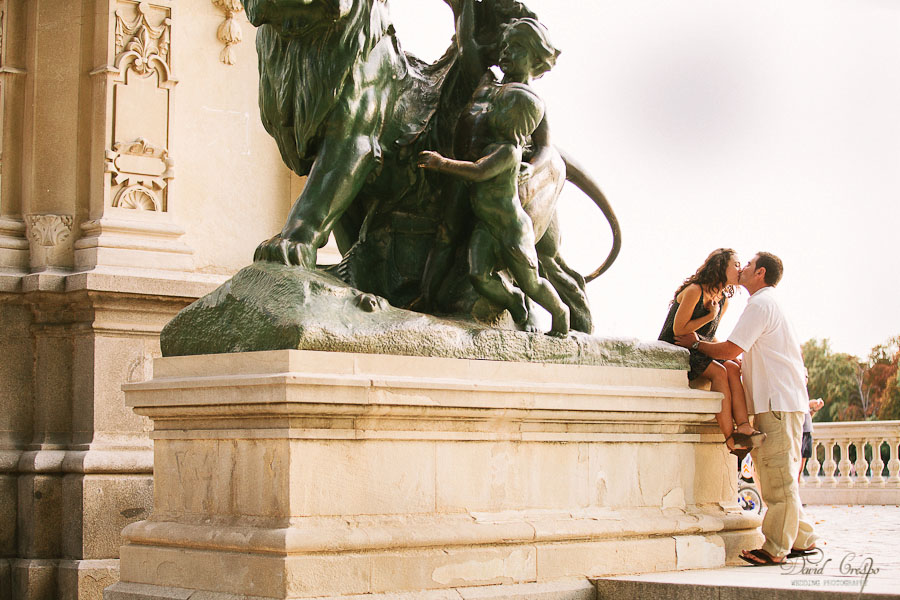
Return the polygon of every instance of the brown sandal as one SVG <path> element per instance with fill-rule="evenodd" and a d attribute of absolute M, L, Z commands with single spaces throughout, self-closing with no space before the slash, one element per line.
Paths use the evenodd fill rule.
<path fill-rule="evenodd" d="M 740 558 L 754 567 L 779 565 L 783 564 L 785 559 L 777 560 L 767 552 L 761 549 L 754 549 L 756 550 L 745 551 L 738 557 Z"/>
<path fill-rule="evenodd" d="M 743 443 L 738 436 L 749 437 L 735 431 L 725 439 L 726 447 L 729 440 L 733 441 L 735 446 L 729 449 L 730 454 L 735 455 L 738 459 L 739 465 L 750 451 L 749 443 Z"/>
<path fill-rule="evenodd" d="M 755 429 L 754 428 L 750 434 L 745 434 L 738 432 L 736 428 L 733 434 L 735 444 L 754 449 L 759 448 L 766 439 L 767 435 Z M 749 425 L 749 422 L 745 422 L 737 425 L 736 427 L 740 427 L 743 425 Z"/>
<path fill-rule="evenodd" d="M 786 558 L 795 558 L 799 557 L 808 556 L 816 553 L 818 549 L 815 544 L 805 549 L 793 548 L 791 550 L 786 556 Z"/>

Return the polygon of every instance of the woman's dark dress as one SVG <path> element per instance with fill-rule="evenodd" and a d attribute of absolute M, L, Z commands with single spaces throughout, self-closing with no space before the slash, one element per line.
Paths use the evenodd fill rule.
<path fill-rule="evenodd" d="M 689 381 L 702 376 L 702 374 L 711 363 L 713 359 L 697 350 L 690 350 L 690 369 L 688 373 Z M 659 340 L 674 344 L 675 340 L 674 329 L 674 318 L 680 304 L 676 299 L 671 305 L 666 320 L 658 338 Z M 702 341 L 712 341 L 717 329 L 725 300 L 724 295 L 719 302 L 720 310 L 716 317 L 695 331 Z M 703 293 L 689 320 L 700 318 L 709 314 L 709 310 L 704 307 Z"/>

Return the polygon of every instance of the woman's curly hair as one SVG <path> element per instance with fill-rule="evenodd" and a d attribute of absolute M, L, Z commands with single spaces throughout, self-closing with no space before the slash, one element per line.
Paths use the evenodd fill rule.
<path fill-rule="evenodd" d="M 735 252 L 732 248 L 719 248 L 712 252 L 694 274 L 684 280 L 673 296 L 673 303 L 682 290 L 692 284 L 698 284 L 703 290 L 715 293 L 721 291 L 727 297 L 732 297 L 734 293 L 734 285 L 727 285 L 727 277 L 726 272 L 729 265 L 734 260 Z"/>

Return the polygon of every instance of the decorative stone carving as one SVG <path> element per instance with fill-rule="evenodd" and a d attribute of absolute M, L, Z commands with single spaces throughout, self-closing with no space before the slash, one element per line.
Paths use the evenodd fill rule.
<path fill-rule="evenodd" d="M 233 65 L 236 61 L 236 53 L 233 47 L 242 42 L 243 37 L 241 26 L 235 21 L 235 16 L 243 11 L 243 6 L 239 0 L 212 0 L 212 3 L 222 11 L 225 15 L 225 19 L 218 28 L 217 33 L 218 40 L 226 45 L 220 55 L 220 61 L 227 65 Z"/>
<path fill-rule="evenodd" d="M 93 70 L 98 76 L 106 74 L 112 87 L 111 128 L 106 141 L 103 209 L 101 214 L 91 213 L 92 219 L 78 223 L 80 236 L 74 245 L 74 266 L 78 269 L 91 269 L 100 266 L 190 271 L 194 269 L 193 251 L 183 240 L 185 232 L 174 220 L 170 210 L 175 198 L 171 181 L 174 175 L 174 163 L 167 150 L 173 146 L 169 133 L 176 129 L 171 121 L 172 102 L 171 93 L 177 82 L 173 74 L 173 25 L 181 16 L 176 17 L 175 0 L 116 0 L 112 35 L 108 40 L 108 53 L 113 56 L 112 63 Z"/>
<path fill-rule="evenodd" d="M 70 237 L 73 226 L 73 215 L 40 214 L 26 215 L 29 228 L 29 233 L 28 238 L 34 243 L 46 247 L 53 247 L 65 241 Z"/>
<path fill-rule="evenodd" d="M 171 74 L 170 65 L 170 51 L 171 21 L 168 8 L 151 6 L 149 2 L 143 1 L 139 3 L 121 3 L 122 8 L 116 10 L 115 36 L 116 54 L 115 67 L 123 72 L 129 69 L 142 77 L 147 77 L 155 72 L 159 74 L 160 87 L 169 87 L 175 82 Z M 126 9 L 133 5 L 133 11 Z"/>
<path fill-rule="evenodd" d="M 115 74 L 113 149 L 106 152 L 106 171 L 112 174 L 110 185 L 110 206 L 141 211 L 167 212 L 169 199 L 168 181 L 173 175 L 173 161 L 168 157 L 170 92 L 176 82 L 171 73 L 171 45 L 172 9 L 169 2 L 161 0 L 152 4 L 146 1 L 120 0 L 115 11 L 115 62 L 112 69 Z"/>
<path fill-rule="evenodd" d="M 162 212 L 166 211 L 166 189 L 169 181 L 174 175 L 174 161 L 169 157 L 166 149 L 155 146 L 142 137 L 132 142 L 115 144 L 114 149 L 106 154 L 106 171 L 112 174 L 112 186 L 120 186 L 112 203 L 115 207 Z"/>
<path fill-rule="evenodd" d="M 72 233 L 74 222 L 73 215 L 45 214 L 30 214 L 25 216 L 25 222 L 30 249 L 30 261 L 32 270 L 38 271 L 50 268 L 72 268 Z"/>
<path fill-rule="evenodd" d="M 145 187 L 140 185 L 125 188 L 121 191 L 117 198 L 115 206 L 123 208 L 141 210 L 160 211 L 159 201 L 152 191 Z"/>

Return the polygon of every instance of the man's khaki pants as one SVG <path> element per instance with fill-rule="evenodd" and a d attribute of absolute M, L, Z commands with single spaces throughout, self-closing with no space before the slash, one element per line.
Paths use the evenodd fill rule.
<path fill-rule="evenodd" d="M 799 491 L 798 477 L 800 468 L 803 412 L 789 412 L 771 411 L 754 415 L 754 427 L 767 435 L 765 442 L 752 455 L 764 503 L 767 507 L 762 526 L 765 542 L 762 549 L 777 558 L 785 556 L 792 548 L 805 549 L 812 546 L 817 541 L 812 525 L 803 512 Z"/>

